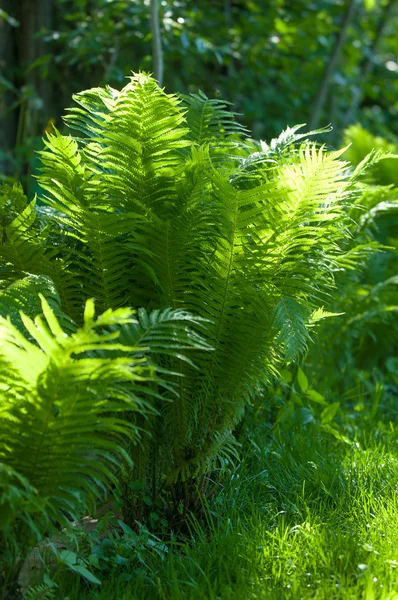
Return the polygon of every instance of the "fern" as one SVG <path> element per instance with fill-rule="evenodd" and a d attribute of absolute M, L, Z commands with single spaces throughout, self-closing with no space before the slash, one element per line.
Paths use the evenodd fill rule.
<path fill-rule="evenodd" d="M 41 155 L 42 168 L 39 180 L 44 192 L 39 201 L 47 206 L 46 212 L 31 205 L 8 217 L 19 241 L 16 256 L 6 239 L 2 263 L 12 279 L 28 273 L 50 277 L 58 291 L 62 311 L 77 323 L 82 323 L 82 306 L 87 297 L 95 298 L 99 310 L 129 306 L 142 307 L 136 323 L 123 326 L 120 340 L 137 348 L 130 353 L 156 367 L 163 380 L 147 388 L 159 416 L 138 419 L 137 425 L 153 434 L 144 438 L 141 447 L 130 445 L 136 464 L 132 477 L 144 478 L 150 488 L 164 480 L 193 476 L 214 467 L 218 459 L 235 453 L 232 433 L 255 386 L 275 373 L 283 361 L 293 361 L 306 351 L 314 323 L 310 316 L 330 298 L 336 272 L 351 266 L 353 253 L 367 251 L 367 239 L 361 251 L 350 247 L 352 219 L 346 206 L 359 203 L 360 187 L 358 178 L 366 162 L 352 175 L 341 151 L 331 152 L 311 141 L 296 128 L 288 128 L 277 141 L 257 145 L 250 141 L 225 102 L 206 98 L 202 93 L 183 98 L 165 94 L 147 74 L 134 75 L 121 91 L 97 88 L 75 95 L 76 107 L 71 109 L 65 121 L 80 137 L 51 134 Z"/>
<path fill-rule="evenodd" d="M 25 594 L 24 597 L 27 600 L 53 600 L 56 598 L 54 590 L 45 584 L 40 584 L 34 587 L 30 587 Z"/>

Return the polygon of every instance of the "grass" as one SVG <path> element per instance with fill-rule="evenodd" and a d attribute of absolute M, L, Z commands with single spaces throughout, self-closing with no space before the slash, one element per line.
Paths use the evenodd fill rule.
<path fill-rule="evenodd" d="M 121 599 L 152 600 L 286 600 L 291 599 L 398 600 L 398 435 L 393 425 L 362 420 L 362 428 L 357 423 L 358 441 L 351 445 L 336 441 L 320 431 L 315 425 L 282 433 L 272 438 L 263 434 L 244 442 L 244 459 L 205 508 L 206 522 L 190 521 L 191 536 L 188 542 L 165 546 L 163 542 L 143 541 L 141 547 L 134 540 L 135 552 L 127 563 L 106 572 L 91 569 L 102 581 L 102 586 L 95 586 L 64 570 L 56 578 L 58 587 L 50 597 L 74 600 L 116 600 Z M 122 558 L 129 542 L 128 537 L 114 541 L 114 547 Z"/>

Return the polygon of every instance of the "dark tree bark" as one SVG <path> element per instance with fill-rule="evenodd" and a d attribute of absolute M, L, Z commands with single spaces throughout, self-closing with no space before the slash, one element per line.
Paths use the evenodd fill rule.
<path fill-rule="evenodd" d="M 52 28 L 54 0 L 0 0 L 0 7 L 19 22 L 19 26 L 14 28 L 3 21 L 0 26 L 0 63 L 2 75 L 13 85 L 13 91 L 4 93 L 0 100 L 0 124 L 1 146 L 6 155 L 10 155 L 14 147 L 23 144 L 27 137 L 40 135 L 49 118 L 52 117 L 53 90 L 51 82 L 41 76 L 39 69 L 29 69 L 33 62 L 46 52 L 43 40 L 37 35 L 42 30 L 48 30 Z M 19 176 L 26 174 L 26 166 L 22 166 L 21 170 L 16 172 L 10 170 L 11 160 L 0 160 L 0 169 L 10 175 Z"/>
<path fill-rule="evenodd" d="M 17 121 L 17 111 L 11 111 L 10 108 L 17 99 L 16 93 L 10 89 L 5 89 L 0 95 L 0 174 L 9 174 L 11 171 L 11 158 L 16 139 Z M 9 81 L 11 87 L 17 84 L 12 76 L 17 68 L 17 59 L 15 33 L 15 29 L 8 23 L 4 20 L 0 20 L 0 73 L 5 80 Z M 0 8 L 4 10 L 7 14 L 13 15 L 13 6 L 14 4 L 12 0 L 0 0 Z"/>
<path fill-rule="evenodd" d="M 53 0 L 20 0 L 17 4 L 18 8 L 17 17 L 20 22 L 20 26 L 17 31 L 18 58 L 22 73 L 21 86 L 31 86 L 34 99 L 33 104 L 30 108 L 30 112 L 37 113 L 31 120 L 36 121 L 37 117 L 41 128 L 51 115 L 52 108 L 53 92 L 51 82 L 47 79 L 41 77 L 39 69 L 28 70 L 33 62 L 46 53 L 45 43 L 37 34 L 43 30 L 50 30 L 53 22 Z M 29 131 L 33 136 L 36 131 Z"/>
<path fill-rule="evenodd" d="M 312 108 L 312 112 L 309 124 L 310 129 L 315 129 L 318 125 L 319 121 L 326 99 L 331 80 L 339 62 L 346 38 L 348 28 L 353 19 L 357 5 L 357 0 L 347 0 L 345 12 L 334 44 L 331 53 L 327 62 L 316 99 Z"/>

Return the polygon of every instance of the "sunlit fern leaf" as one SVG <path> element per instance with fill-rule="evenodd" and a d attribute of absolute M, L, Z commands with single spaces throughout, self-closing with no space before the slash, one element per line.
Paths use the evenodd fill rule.
<path fill-rule="evenodd" d="M 367 241 L 366 243 L 358 244 L 342 253 L 335 259 L 335 269 L 358 271 L 362 268 L 366 267 L 369 257 L 378 250 L 383 249 L 383 247 L 378 241 Z"/>
<path fill-rule="evenodd" d="M 307 132 L 296 133 L 306 125 L 304 124 L 300 124 L 292 127 L 287 127 L 278 137 L 271 140 L 269 144 L 263 141 L 260 142 L 261 152 L 269 157 L 281 154 L 291 146 L 297 143 L 298 141 L 303 140 L 315 135 L 324 134 L 330 132 L 333 128 L 329 126 Z"/>
<path fill-rule="evenodd" d="M 61 521 L 68 515 L 77 516 L 84 506 L 84 500 L 99 494 L 115 479 L 116 467 L 121 460 L 129 460 L 124 449 L 124 440 L 137 438 L 138 431 L 132 420 L 127 420 L 125 415 L 152 411 L 145 397 L 145 382 L 156 381 L 156 369 L 131 356 L 131 348 L 120 343 L 117 331 L 112 336 L 103 332 L 103 328 L 130 323 L 133 315 L 129 309 L 110 310 L 96 318 L 91 303 L 86 305 L 84 326 L 68 336 L 49 305 L 42 297 L 42 317 L 30 318 L 22 314 L 23 323 L 34 342 L 30 341 L 7 320 L 0 317 L 0 360 L 2 377 L 0 383 L 1 410 L 0 415 L 0 462 L 5 470 L 11 474 L 15 493 L 31 494 L 31 486 L 36 490 L 24 508 L 27 519 L 31 510 L 36 512 L 35 523 L 36 533 L 43 534 L 50 518 Z M 13 535 L 12 529 L 15 519 L 21 516 L 21 506 L 7 491 L 11 476 L 0 480 L 0 498 L 8 517 L 4 523 L 5 535 Z M 10 395 L 7 390 L 7 378 L 13 386 L 13 373 L 18 375 L 18 385 L 13 387 L 14 393 Z M 34 494 L 38 494 L 43 514 L 37 511 Z M 107 351 L 108 355 L 100 357 L 98 351 Z M 141 390 L 137 396 L 137 384 Z"/>
<path fill-rule="evenodd" d="M 108 86 L 105 88 L 93 88 L 82 93 L 73 95 L 73 99 L 79 106 L 72 109 L 67 109 L 68 114 L 64 119 L 71 128 L 79 131 L 88 137 L 92 136 L 95 131 L 97 133 L 106 126 L 107 120 L 107 116 L 114 107 L 114 102 L 120 92 Z"/>
<path fill-rule="evenodd" d="M 4 238 L 4 229 L 26 208 L 27 200 L 22 188 L 21 184 L 16 182 L 12 184 L 4 184 L 0 185 L 0 217 L 1 237 Z"/>
<path fill-rule="evenodd" d="M 188 360 L 187 355 L 183 355 L 181 351 L 192 350 L 212 350 L 211 346 L 199 332 L 206 333 L 206 320 L 185 311 L 168 309 L 160 310 L 155 310 L 150 313 L 144 308 L 140 308 L 137 313 L 137 320 L 122 327 L 121 332 L 121 341 L 137 348 L 141 348 L 146 352 L 154 355 L 158 354 L 175 356 L 183 360 Z"/>
<path fill-rule="evenodd" d="M 130 82 L 119 92 L 113 92 L 113 98 L 108 103 L 105 127 L 93 125 L 93 99 L 96 95 L 98 103 L 102 97 L 102 92 L 96 89 L 78 94 L 75 98 L 82 108 L 72 109 L 66 119 L 72 126 L 76 125 L 76 117 L 80 121 L 85 118 L 90 125 L 89 137 L 95 148 L 94 153 L 90 153 L 90 143 L 86 148 L 86 156 L 89 167 L 94 172 L 103 176 L 94 182 L 108 198 L 118 201 L 118 206 L 126 206 L 131 210 L 160 208 L 160 204 L 165 200 L 171 201 L 172 186 L 168 171 L 179 162 L 177 150 L 189 146 L 190 142 L 183 138 L 188 131 L 184 125 L 184 112 L 179 106 L 180 102 L 176 97 L 166 94 L 157 87 L 156 82 L 143 74 L 132 76 Z"/>
<path fill-rule="evenodd" d="M 19 215 L 10 208 L 9 216 L 14 218 L 3 227 L 2 234 L 2 240 L 0 246 L 1 272 L 1 278 L 4 280 L 14 280 L 28 272 L 36 273 L 39 263 L 45 268 L 44 250 L 40 242 L 40 231 L 36 217 L 35 206 L 35 199 L 30 203 L 18 208 Z"/>

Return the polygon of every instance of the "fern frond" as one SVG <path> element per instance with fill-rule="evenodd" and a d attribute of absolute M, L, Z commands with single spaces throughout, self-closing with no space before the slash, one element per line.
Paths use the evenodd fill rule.
<path fill-rule="evenodd" d="M 233 147 L 237 141 L 241 140 L 242 136 L 246 136 L 248 132 L 246 128 L 236 121 L 237 114 L 230 109 L 231 104 L 226 101 L 217 99 L 210 99 L 200 90 L 197 94 L 184 95 L 180 95 L 184 106 L 187 108 L 186 119 L 189 130 L 189 139 L 199 145 L 210 145 L 211 149 L 220 148 Z"/>
<path fill-rule="evenodd" d="M 133 314 L 128 310 L 109 311 L 95 319 L 91 306 L 87 305 L 84 327 L 69 335 L 64 332 L 49 304 L 42 298 L 43 317 L 30 318 L 22 314 L 22 320 L 34 343 L 30 341 L 7 320 L 0 317 L 0 359 L 2 375 L 0 385 L 1 406 L 0 417 L 0 462 L 12 477 L 15 493 L 31 492 L 30 485 L 38 496 L 43 515 L 34 517 L 29 511 L 38 512 L 32 499 L 31 508 L 25 507 L 28 526 L 34 519 L 37 532 L 43 532 L 50 518 L 60 521 L 64 519 L 63 514 L 76 516 L 84 505 L 84 501 L 104 490 L 115 477 L 116 467 L 119 461 L 128 459 L 124 449 L 124 440 L 137 438 L 138 431 L 132 420 L 126 420 L 125 414 L 150 411 L 141 382 L 156 380 L 154 369 L 131 357 L 131 349 L 118 342 L 117 332 L 111 335 L 100 332 L 106 327 L 130 322 Z M 10 535 L 13 523 L 17 517 L 22 518 L 20 505 L 14 506 L 11 495 L 6 491 L 4 477 L 0 483 L 2 502 L 8 518 L 4 526 Z M 99 357 L 98 350 L 107 351 L 107 356 Z M 140 396 L 136 395 L 136 384 L 141 385 Z M 7 393 L 10 385 L 14 393 Z M 118 356 L 112 355 L 117 350 Z"/>
<path fill-rule="evenodd" d="M 1 276 L 3 280 L 12 281 L 25 275 L 25 273 L 37 273 L 40 265 L 45 273 L 45 261 L 44 250 L 40 238 L 40 231 L 36 217 L 35 206 L 35 200 L 28 204 L 22 204 L 22 197 L 20 197 L 21 202 L 18 206 L 19 215 L 12 205 L 9 204 L 3 207 L 7 209 L 7 213 L 3 212 L 3 217 L 2 240 L 0 246 L 1 272 Z"/>
<path fill-rule="evenodd" d="M 285 345 L 286 360 L 290 362 L 296 359 L 297 355 L 305 351 L 311 338 L 308 332 L 307 325 L 309 317 L 309 310 L 298 303 L 294 298 L 282 297 L 279 301 L 274 310 L 273 319 L 274 326 L 279 330 L 278 342 Z"/>
<path fill-rule="evenodd" d="M 269 144 L 263 141 L 260 142 L 260 148 L 262 153 L 269 157 L 282 154 L 284 152 L 290 147 L 294 146 L 298 141 L 306 139 L 311 136 L 330 132 L 333 128 L 329 126 L 307 132 L 299 133 L 296 132 L 305 127 L 305 124 L 300 124 L 292 127 L 287 127 L 278 137 L 271 140 Z"/>
<path fill-rule="evenodd" d="M 21 330 L 22 322 L 20 316 L 21 311 L 29 316 L 35 316 L 41 312 L 41 304 L 39 294 L 45 297 L 51 308 L 60 320 L 62 326 L 65 330 L 73 331 L 76 327 L 69 317 L 60 310 L 61 299 L 52 281 L 46 276 L 29 275 L 29 276 L 11 283 L 8 287 L 0 291 L 0 315 L 4 317 L 9 317 L 12 323 Z"/>

